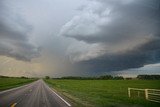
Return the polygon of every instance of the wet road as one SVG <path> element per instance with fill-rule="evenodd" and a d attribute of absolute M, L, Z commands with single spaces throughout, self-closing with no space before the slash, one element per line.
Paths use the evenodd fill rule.
<path fill-rule="evenodd" d="M 48 86 L 43 80 L 40 80 L 36 81 L 27 85 L 13 89 L 1 92 L 0 93 L 0 107 L 67 107 L 71 106 L 71 105 L 56 93 L 50 88 Z"/>

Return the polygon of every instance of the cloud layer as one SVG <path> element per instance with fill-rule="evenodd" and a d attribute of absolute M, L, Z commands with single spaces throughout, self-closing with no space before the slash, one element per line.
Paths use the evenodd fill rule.
<path fill-rule="evenodd" d="M 94 0 L 88 5 L 84 6 L 80 8 L 81 14 L 75 17 L 70 21 L 64 25 L 62 29 L 60 34 L 66 37 L 73 38 L 81 42 L 81 49 L 77 51 L 76 47 L 69 50 L 70 52 L 71 60 L 76 61 L 75 63 L 86 67 L 91 71 L 117 71 L 132 68 L 138 68 L 148 64 L 160 62 L 160 30 L 159 32 L 160 24 L 160 13 L 159 15 L 160 8 L 159 6 L 160 2 L 155 0 L 156 1 L 144 0 Z"/>
<path fill-rule="evenodd" d="M 160 8 L 160 4 L 159 0 L 68 0 L 68 3 L 63 3 L 66 1 L 64 0 L 5 0 L 0 0 L 0 75 L 25 75 L 42 76 L 49 75 L 54 76 L 79 75 L 87 76 L 96 75 L 101 75 L 106 73 L 111 74 L 119 74 L 124 73 L 138 74 L 138 70 L 143 70 L 143 73 L 153 72 L 155 69 L 148 69 L 148 65 L 152 65 L 160 63 L 160 13 L 159 15 Z M 38 46 L 44 47 L 40 53 L 40 49 L 36 47 Z M 37 56 L 41 53 L 40 57 Z M 159 68 L 156 69 L 157 73 Z"/>
<path fill-rule="evenodd" d="M 30 43 L 29 39 L 29 35 L 32 30 L 32 26 L 28 25 L 22 17 L 18 14 L 8 9 L 9 8 L 5 5 L 4 4 L 5 1 L 0 1 L 0 55 L 2 55 L 15 58 L 16 59 L 26 61 L 30 61 L 31 59 L 36 57 L 39 56 L 39 49 L 32 44 Z"/>

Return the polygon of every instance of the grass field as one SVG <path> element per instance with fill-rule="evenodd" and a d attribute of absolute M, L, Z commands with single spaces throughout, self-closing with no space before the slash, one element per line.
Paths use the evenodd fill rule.
<path fill-rule="evenodd" d="M 128 98 L 128 93 L 127 88 L 129 87 L 142 88 L 147 88 L 160 89 L 160 81 L 153 80 L 55 80 L 47 79 L 49 80 L 44 80 L 57 91 L 64 96 L 76 107 L 160 107 L 160 103 L 156 103 L 144 100 L 143 98 L 133 97 L 135 98 Z"/>
<path fill-rule="evenodd" d="M 17 78 L 0 78 L 0 91 L 12 88 L 20 86 L 34 81 L 36 79 L 31 79 Z"/>

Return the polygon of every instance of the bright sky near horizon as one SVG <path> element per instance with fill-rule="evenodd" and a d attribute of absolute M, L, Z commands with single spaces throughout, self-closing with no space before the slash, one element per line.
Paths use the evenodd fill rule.
<path fill-rule="evenodd" d="M 39 76 L 37 77 L 48 75 L 54 77 L 75 75 L 78 76 L 91 76 L 107 74 L 130 76 L 134 76 L 138 74 L 160 74 L 160 13 L 159 15 L 160 7 L 160 0 L 84 0 L 12 0 L 1 0 L 0 3 L 0 75 L 15 76 Z"/>

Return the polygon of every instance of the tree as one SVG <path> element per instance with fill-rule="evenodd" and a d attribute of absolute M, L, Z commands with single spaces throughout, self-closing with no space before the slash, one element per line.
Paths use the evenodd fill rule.
<path fill-rule="evenodd" d="M 29 79 L 27 77 L 23 76 L 21 76 L 21 78 L 25 79 Z"/>
<path fill-rule="evenodd" d="M 116 76 L 112 79 L 117 80 L 124 80 L 123 76 Z"/>
<path fill-rule="evenodd" d="M 99 79 L 106 80 L 110 80 L 114 78 L 110 75 L 103 75 L 105 76 L 100 76 Z"/>
<path fill-rule="evenodd" d="M 48 76 L 44 77 L 47 79 L 50 79 L 50 77 Z"/>

